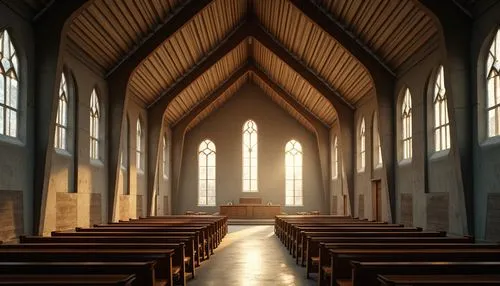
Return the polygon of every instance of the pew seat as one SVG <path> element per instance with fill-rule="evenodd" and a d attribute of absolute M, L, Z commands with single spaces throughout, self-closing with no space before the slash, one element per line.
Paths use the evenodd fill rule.
<path fill-rule="evenodd" d="M 34 275 L 20 274 L 2 274 L 0 277 L 0 285 L 17 285 L 32 286 L 51 285 L 96 286 L 132 286 L 135 279 L 135 275 L 85 275 L 63 274 L 51 275 L 53 274 L 38 274 Z"/>
<path fill-rule="evenodd" d="M 383 275 L 378 277 L 381 285 L 388 286 L 396 286 L 431 285 L 465 285 L 469 286 L 482 285 L 486 285 L 491 286 L 496 285 L 500 285 L 500 275 Z"/>

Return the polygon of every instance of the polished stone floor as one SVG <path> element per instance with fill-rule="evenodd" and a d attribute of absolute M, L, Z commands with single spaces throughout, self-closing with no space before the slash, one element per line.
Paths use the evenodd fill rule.
<path fill-rule="evenodd" d="M 237 285 L 312 285 L 316 285 L 317 282 L 305 279 L 305 269 L 298 266 L 275 235 L 273 226 L 243 226 L 229 225 L 229 232 L 209 260 L 204 262 L 197 270 L 195 279 L 188 282 L 188 286 L 201 285 L 214 286 Z"/>

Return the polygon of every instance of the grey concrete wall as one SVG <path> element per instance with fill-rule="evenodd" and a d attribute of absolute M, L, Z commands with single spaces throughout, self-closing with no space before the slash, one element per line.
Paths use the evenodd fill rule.
<path fill-rule="evenodd" d="M 264 203 L 270 202 L 282 205 L 282 210 L 289 213 L 304 211 L 319 210 L 323 213 L 328 213 L 329 209 L 322 209 L 322 196 L 321 173 L 318 154 L 318 149 L 315 136 L 289 115 L 264 94 L 259 88 L 253 85 L 246 85 L 218 110 L 213 113 L 186 135 L 178 200 L 173 201 L 173 207 L 176 213 L 182 213 L 189 210 L 212 212 L 217 212 L 219 207 L 197 207 L 197 182 L 197 152 L 200 142 L 207 138 L 213 141 L 216 146 L 216 162 L 217 166 L 216 175 L 216 205 L 222 205 L 230 201 L 237 203 L 240 197 L 261 197 Z M 285 157 L 284 151 L 285 144 L 292 139 L 296 139 L 301 143 L 303 150 L 303 171 L 304 207 L 285 207 L 284 161 Z M 242 126 L 247 119 L 253 119 L 258 127 L 258 185 L 259 193 L 242 193 Z"/>
<path fill-rule="evenodd" d="M 474 141 L 474 194 L 475 234 L 478 240 L 500 241 L 500 230 L 498 226 L 500 223 L 500 200 L 498 200 L 500 193 L 500 137 L 487 139 L 486 124 L 486 115 L 485 111 L 486 103 L 486 56 L 491 44 L 492 38 L 500 26 L 500 4 L 497 0 L 495 5 L 491 5 L 490 1 L 483 1 L 484 6 L 477 7 L 476 15 L 479 15 L 474 22 L 473 27 L 471 53 L 472 55 L 470 65 L 472 69 L 472 76 L 471 80 L 472 92 L 471 101 L 474 108 L 474 132 L 475 136 Z"/>
<path fill-rule="evenodd" d="M 119 219 L 125 219 L 134 218 L 146 215 L 147 191 L 147 162 L 146 158 L 147 152 L 147 130 L 148 126 L 146 110 L 143 103 L 131 98 L 128 102 L 127 111 L 127 116 L 129 124 L 128 133 L 128 152 L 129 156 L 128 161 L 128 172 L 122 173 L 118 193 L 119 196 L 117 210 L 119 210 Z M 143 130 L 144 146 L 143 152 L 144 160 L 143 170 L 138 170 L 137 166 L 136 157 L 137 135 L 136 137 L 137 125 L 137 120 L 140 116 Z M 123 175 L 128 175 L 128 194 L 124 189 L 124 180 Z"/>
<path fill-rule="evenodd" d="M 356 153 L 355 159 L 356 165 L 354 169 L 355 173 L 354 180 L 355 195 L 354 197 L 355 207 L 353 215 L 362 218 L 366 218 L 371 220 L 375 219 L 372 208 L 372 180 L 381 180 L 382 187 L 381 192 L 381 201 L 382 217 L 384 221 L 388 221 L 390 217 L 390 212 L 387 189 L 387 183 L 385 173 L 384 165 L 375 168 L 373 162 L 373 148 L 374 144 L 373 139 L 373 119 L 376 109 L 376 104 L 375 97 L 372 95 L 364 100 L 357 109 L 355 113 L 355 140 L 356 148 L 353 149 Z M 365 158 L 365 167 L 364 171 L 358 171 L 358 161 L 359 151 L 358 146 L 359 142 L 359 127 L 362 117 L 364 117 L 365 123 L 366 149 Z"/>
<path fill-rule="evenodd" d="M 0 136 L 0 217 L 2 217 L 0 224 L 0 240 L 11 240 L 20 234 L 32 232 L 33 203 L 34 135 L 34 54 L 33 31 L 30 23 L 0 3 L 0 30 L 7 29 L 15 47 L 19 61 L 19 71 L 20 95 L 18 125 L 19 135 L 18 139 Z"/>
<path fill-rule="evenodd" d="M 47 200 L 47 210 L 45 220 L 44 233 L 50 233 L 50 231 L 71 228 L 78 226 L 84 227 L 96 223 L 107 221 L 107 171 L 108 167 L 106 131 L 107 123 L 107 85 L 105 80 L 86 66 L 82 61 L 65 49 L 64 62 L 70 90 L 68 141 L 68 152 L 53 149 L 52 155 L 52 166 L 50 174 L 49 189 Z M 90 159 L 89 151 L 90 133 L 89 127 L 90 123 L 90 96 L 95 87 L 99 99 L 101 116 L 100 123 L 100 145 L 99 149 L 100 159 L 96 160 Z"/>

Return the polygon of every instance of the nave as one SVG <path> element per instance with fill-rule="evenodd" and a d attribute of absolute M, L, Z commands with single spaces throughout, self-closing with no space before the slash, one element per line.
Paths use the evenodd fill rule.
<path fill-rule="evenodd" d="M 286 249 L 282 246 L 274 232 L 274 227 L 269 225 L 228 225 L 228 233 L 219 246 L 215 251 L 215 255 L 211 258 L 209 262 L 201 265 L 196 274 L 196 278 L 188 282 L 189 286 L 193 286 L 204 285 L 208 286 L 225 285 L 291 285 L 295 286 L 308 285 L 317 285 L 317 281 L 305 279 L 304 269 L 295 264 L 294 260 L 288 253 Z"/>

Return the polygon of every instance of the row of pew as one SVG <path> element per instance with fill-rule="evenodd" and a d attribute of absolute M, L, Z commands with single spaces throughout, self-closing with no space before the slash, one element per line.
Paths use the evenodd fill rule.
<path fill-rule="evenodd" d="M 208 260 L 227 233 L 227 217 L 207 215 L 179 215 L 150 217 L 97 225 L 87 228 L 76 228 L 72 230 L 51 232 L 51 236 L 21 236 L 16 244 L 0 244 L 0 285 L 159 285 L 186 285 L 187 279 L 194 278 L 196 269 L 203 261 Z"/>
<path fill-rule="evenodd" d="M 451 237 L 442 231 L 426 231 L 418 227 L 406 227 L 400 224 L 377 222 L 343 216 L 317 215 L 313 216 L 295 215 L 275 216 L 275 233 L 299 265 L 305 267 L 307 279 L 311 279 L 315 275 L 319 285 L 359 286 L 386 285 L 500 285 L 500 245 L 493 243 L 475 243 L 473 236 Z"/>

